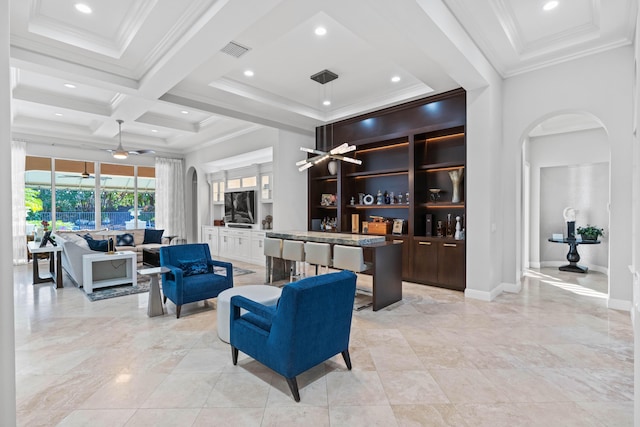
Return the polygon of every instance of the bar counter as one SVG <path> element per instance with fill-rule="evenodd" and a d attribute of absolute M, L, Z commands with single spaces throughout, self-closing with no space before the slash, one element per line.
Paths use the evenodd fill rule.
<path fill-rule="evenodd" d="M 280 232 L 270 231 L 266 233 L 267 237 L 279 238 L 285 240 L 293 240 L 314 242 L 335 244 L 351 246 L 364 246 L 376 243 L 382 243 L 386 240 L 384 236 L 380 236 L 363 234 L 356 234 L 338 233 L 315 231 L 282 231 Z"/>
<path fill-rule="evenodd" d="M 362 234 L 340 233 L 309 231 L 268 231 L 265 236 L 287 240 L 295 240 L 309 242 L 328 243 L 332 245 L 363 246 L 365 257 L 373 266 L 365 272 L 372 275 L 373 307 L 374 312 L 402 300 L 402 243 L 386 241 L 385 236 Z M 273 281 L 282 280 L 289 276 L 288 272 L 292 264 L 281 259 L 274 261 Z M 269 271 L 269 258 L 267 258 L 267 267 L 265 271 Z"/>

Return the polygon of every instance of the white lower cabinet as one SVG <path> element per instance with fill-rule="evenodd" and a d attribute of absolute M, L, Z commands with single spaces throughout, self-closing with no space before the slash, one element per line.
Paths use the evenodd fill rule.
<path fill-rule="evenodd" d="M 263 244 L 266 232 L 258 230 L 239 230 L 230 228 L 210 226 L 203 226 L 201 239 L 203 243 L 208 243 L 212 257 L 219 257 L 242 261 L 264 266 L 265 259 L 263 253 Z"/>
<path fill-rule="evenodd" d="M 260 231 L 253 231 L 251 235 L 251 257 L 252 263 L 260 265 L 265 265 L 264 246 L 264 240 L 267 233 Z"/>
<path fill-rule="evenodd" d="M 235 230 L 222 228 L 219 232 L 219 256 L 225 258 L 247 262 L 251 262 L 251 248 L 252 230 Z"/>
<path fill-rule="evenodd" d="M 209 226 L 202 226 L 202 237 L 201 241 L 208 244 L 210 248 L 211 257 L 215 257 L 219 256 L 219 231 L 221 227 Z"/>

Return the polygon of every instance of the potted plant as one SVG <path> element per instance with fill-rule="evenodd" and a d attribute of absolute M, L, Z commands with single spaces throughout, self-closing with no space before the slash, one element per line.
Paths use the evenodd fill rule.
<path fill-rule="evenodd" d="M 588 225 L 584 227 L 578 227 L 576 231 L 581 236 L 583 240 L 597 240 L 599 236 L 603 236 L 604 232 L 602 228 L 597 228 L 599 227 Z"/>

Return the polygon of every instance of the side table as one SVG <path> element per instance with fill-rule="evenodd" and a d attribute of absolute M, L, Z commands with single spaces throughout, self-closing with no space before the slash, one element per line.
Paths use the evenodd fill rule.
<path fill-rule="evenodd" d="M 92 293 L 95 288 L 112 286 L 126 284 L 130 284 L 135 287 L 137 283 L 137 276 L 135 273 L 135 269 L 137 261 L 137 256 L 135 252 L 129 251 L 122 251 L 111 254 L 104 252 L 100 252 L 82 255 L 83 275 L 83 288 L 86 293 Z M 95 266 L 100 263 L 110 263 L 113 272 L 104 277 L 94 277 L 93 271 Z"/>
<path fill-rule="evenodd" d="M 548 241 L 555 243 L 564 243 L 569 245 L 569 251 L 567 254 L 567 259 L 570 264 L 559 267 L 559 270 L 562 271 L 580 273 L 587 273 L 588 267 L 578 265 L 577 263 L 580 261 L 580 256 L 576 247 L 580 244 L 600 244 L 600 240 L 578 240 L 574 238 L 569 238 L 557 239 L 549 238 Z"/>
<path fill-rule="evenodd" d="M 138 274 L 150 276 L 150 287 L 148 297 L 148 308 L 147 313 L 148 317 L 153 317 L 165 314 L 164 313 L 162 305 L 159 284 L 159 275 L 172 271 L 166 267 L 155 267 L 153 268 L 149 268 L 138 270 Z"/>
<path fill-rule="evenodd" d="M 46 277 L 41 277 L 39 272 L 38 257 L 34 256 L 32 261 L 33 285 L 37 284 L 53 282 L 56 284 L 56 288 L 63 288 L 62 271 L 61 259 L 62 253 L 62 246 L 53 246 L 49 244 L 43 247 L 39 246 L 40 242 L 29 241 L 27 245 L 28 252 L 33 255 L 44 253 L 49 253 L 49 273 Z"/>

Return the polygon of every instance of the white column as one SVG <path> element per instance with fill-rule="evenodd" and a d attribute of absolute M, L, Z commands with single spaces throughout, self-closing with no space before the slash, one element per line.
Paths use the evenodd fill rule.
<path fill-rule="evenodd" d="M 0 426 L 11 426 L 16 425 L 15 354 L 13 291 L 12 239 L 3 237 L 0 241 L 0 267 L 1 277 L 5 278 L 0 285 Z M 12 200 L 11 183 L 11 115 L 10 94 L 9 27 L 9 0 L 0 0 L 0 16 L 3 20 L 0 24 L 0 172 L 0 200 L 7 201 Z M 12 209 L 10 203 L 1 203 L 0 208 L 0 236 L 12 236 Z"/>

